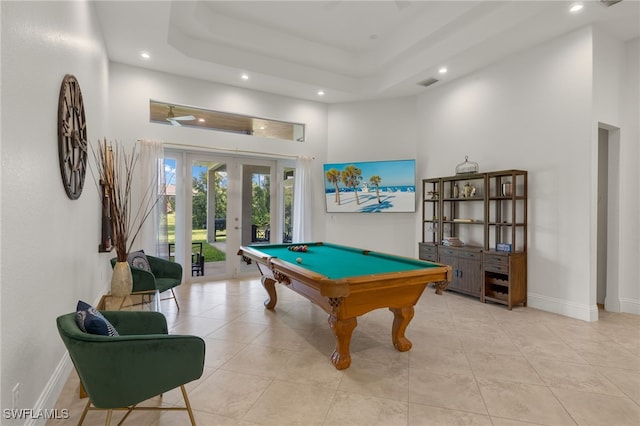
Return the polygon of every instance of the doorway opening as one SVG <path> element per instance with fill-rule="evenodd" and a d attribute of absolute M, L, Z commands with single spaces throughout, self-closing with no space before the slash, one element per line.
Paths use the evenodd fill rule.
<path fill-rule="evenodd" d="M 597 200 L 596 286 L 596 302 L 598 309 L 616 312 L 620 311 L 618 292 L 618 277 L 616 264 L 618 255 L 617 250 L 619 237 L 617 225 L 619 221 L 617 209 L 609 209 L 609 205 L 619 205 L 619 128 L 599 123 L 598 131 Z"/>

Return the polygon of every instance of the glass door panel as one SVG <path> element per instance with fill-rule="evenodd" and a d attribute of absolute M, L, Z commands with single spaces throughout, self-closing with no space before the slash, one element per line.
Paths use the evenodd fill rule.
<path fill-rule="evenodd" d="M 176 208 L 179 204 L 177 198 L 178 176 L 176 172 L 179 166 L 179 155 L 167 154 L 164 159 L 166 194 L 166 231 L 167 233 L 166 238 L 168 245 L 166 254 L 171 261 L 176 261 L 176 230 L 179 226 L 177 220 L 181 217 L 181 213 Z"/>
<path fill-rule="evenodd" d="M 276 237 L 281 230 L 275 215 L 276 207 L 275 203 L 277 198 L 274 186 L 276 165 L 275 161 L 261 160 L 242 160 L 239 166 L 241 173 L 239 197 L 239 204 L 240 226 L 239 245 L 247 245 L 266 244 L 278 241 Z M 256 272 L 256 265 L 247 265 L 238 258 L 235 264 L 237 269 L 237 275 L 243 275 Z"/>
<path fill-rule="evenodd" d="M 243 174 L 242 199 L 242 245 L 257 244 L 266 244 L 270 242 L 271 238 L 271 167 L 267 166 L 250 164 L 243 164 Z"/>
<path fill-rule="evenodd" d="M 295 168 L 285 167 L 283 174 L 283 236 L 282 243 L 292 243 L 293 221 L 293 205 L 295 181 Z"/>
<path fill-rule="evenodd" d="M 192 159 L 191 164 L 191 174 L 192 184 L 190 189 L 191 199 L 191 235 L 187 239 L 190 246 L 190 276 L 195 277 L 217 278 L 228 276 L 227 257 L 227 204 L 228 182 L 228 162 L 205 159 Z"/>

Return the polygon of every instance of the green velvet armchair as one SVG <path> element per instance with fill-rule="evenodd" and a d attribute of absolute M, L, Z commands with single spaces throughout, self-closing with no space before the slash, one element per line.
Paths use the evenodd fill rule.
<path fill-rule="evenodd" d="M 77 325 L 75 312 L 57 317 L 57 328 L 89 398 L 78 424 L 82 424 L 89 410 L 108 410 L 105 424 L 110 424 L 113 410 L 128 410 L 121 422 L 135 409 L 154 410 L 187 410 L 192 426 L 195 422 L 184 385 L 201 377 L 203 371 L 205 351 L 205 343 L 200 337 L 185 335 L 167 335 L 167 324 L 164 316 L 157 312 L 123 311 L 102 311 L 103 315 L 116 329 L 120 335 L 114 337 L 85 333 Z M 186 407 L 135 407 L 138 403 L 180 386 Z"/>
<path fill-rule="evenodd" d="M 182 267 L 179 263 L 148 255 L 145 255 L 148 261 L 152 272 L 141 269 L 135 267 L 131 267 L 133 282 L 133 292 L 153 290 L 157 290 L 161 293 L 170 290 L 173 296 L 162 300 L 173 298 L 179 311 L 179 305 L 173 289 L 182 283 L 182 276 L 183 272 Z M 113 268 L 116 263 L 118 258 L 111 258 L 111 264 Z"/>

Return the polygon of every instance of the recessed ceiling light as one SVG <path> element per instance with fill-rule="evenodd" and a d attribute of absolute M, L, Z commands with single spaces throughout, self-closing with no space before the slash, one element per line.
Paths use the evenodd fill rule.
<path fill-rule="evenodd" d="M 446 74 L 448 71 L 449 70 L 445 67 L 441 67 L 438 72 L 441 74 Z"/>
<path fill-rule="evenodd" d="M 326 93 L 322 90 L 318 90 L 317 95 L 322 96 L 326 95 L 324 94 Z"/>
<path fill-rule="evenodd" d="M 150 59 L 150 54 L 148 52 L 144 51 L 140 53 L 140 56 L 144 59 Z"/>
<path fill-rule="evenodd" d="M 205 119 L 203 118 L 199 118 L 198 121 L 203 123 L 204 121 L 205 123 Z"/>
<path fill-rule="evenodd" d="M 576 13 L 582 10 L 583 8 L 584 7 L 582 3 L 576 3 L 572 5 L 569 10 L 572 13 Z"/>
<path fill-rule="evenodd" d="M 241 75 L 241 78 L 244 80 L 248 80 L 249 78 L 248 74 L 245 73 Z"/>

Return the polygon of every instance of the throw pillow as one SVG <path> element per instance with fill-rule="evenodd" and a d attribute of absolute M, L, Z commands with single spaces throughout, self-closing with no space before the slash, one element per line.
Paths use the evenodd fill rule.
<path fill-rule="evenodd" d="M 130 266 L 135 268 L 140 269 L 151 272 L 151 268 L 147 257 L 143 250 L 140 251 L 129 253 L 127 260 Z"/>
<path fill-rule="evenodd" d="M 87 303 L 82 301 L 78 301 L 76 312 L 76 321 L 80 329 L 84 332 L 94 334 L 109 336 L 119 336 L 119 334 L 110 322 L 96 309 Z"/>

